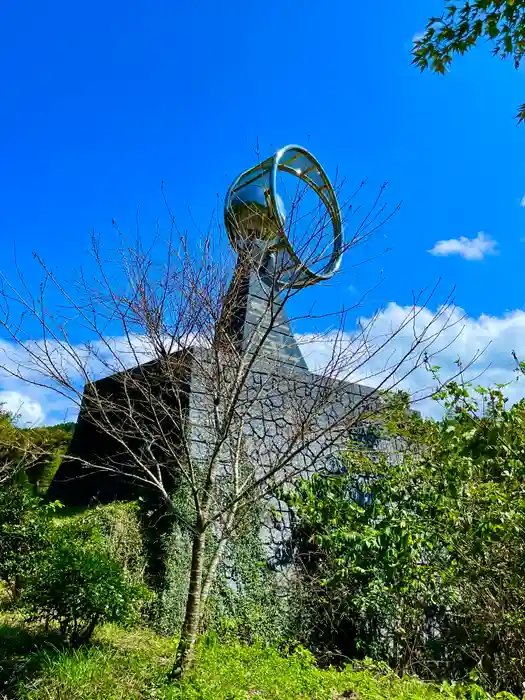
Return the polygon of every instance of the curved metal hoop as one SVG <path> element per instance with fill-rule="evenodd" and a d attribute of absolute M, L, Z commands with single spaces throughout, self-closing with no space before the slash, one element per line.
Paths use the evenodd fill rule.
<path fill-rule="evenodd" d="M 285 251 L 290 258 L 295 269 L 293 275 L 284 286 L 300 288 L 331 278 L 340 267 L 344 245 L 342 220 L 339 206 L 335 192 L 326 174 L 317 160 L 303 147 L 296 145 L 288 145 L 260 164 L 244 172 L 236 178 L 228 190 L 225 202 L 225 222 L 230 241 L 236 251 L 241 251 L 246 244 L 246 232 L 241 230 L 235 208 L 236 200 L 250 211 L 250 215 L 257 216 L 260 228 L 259 237 L 263 240 L 269 254 Z M 285 214 L 281 200 L 277 191 L 277 177 L 280 170 L 300 179 L 315 192 L 327 209 L 333 228 L 333 249 L 327 264 L 317 273 L 301 261 L 285 232 Z"/>

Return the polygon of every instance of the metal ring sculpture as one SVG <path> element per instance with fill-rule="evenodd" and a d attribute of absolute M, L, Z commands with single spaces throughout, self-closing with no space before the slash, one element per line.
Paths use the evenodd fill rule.
<path fill-rule="evenodd" d="M 264 252 L 269 255 L 284 254 L 289 258 L 294 273 L 280 286 L 298 289 L 331 278 L 340 267 L 343 250 L 343 229 L 340 209 L 335 192 L 326 174 L 316 159 L 305 149 L 297 145 L 288 145 L 263 162 L 239 175 L 229 187 L 225 202 L 225 223 L 230 241 L 237 252 L 245 250 L 249 240 L 255 240 L 264 247 Z M 277 176 L 279 171 L 290 174 L 300 179 L 315 192 L 326 208 L 333 226 L 333 249 L 327 264 L 317 272 L 303 263 L 293 248 L 285 231 L 285 213 L 283 203 L 277 191 Z"/>

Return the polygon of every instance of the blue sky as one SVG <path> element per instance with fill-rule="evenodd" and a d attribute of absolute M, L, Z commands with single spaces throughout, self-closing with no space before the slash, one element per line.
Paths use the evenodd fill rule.
<path fill-rule="evenodd" d="M 412 301 L 412 292 L 443 277 L 443 289 L 457 285 L 456 301 L 467 315 L 468 332 L 459 351 L 467 353 L 486 338 L 498 341 L 490 359 L 504 374 L 510 366 L 507 350 L 525 341 L 523 262 L 525 227 L 525 174 L 523 166 L 525 126 L 517 127 L 513 116 L 525 97 L 525 72 L 493 58 L 485 46 L 456 61 L 447 77 L 421 74 L 409 64 L 411 41 L 443 4 L 442 0 L 396 3 L 379 0 L 374 3 L 271 1 L 266 3 L 137 1 L 87 4 L 18 2 L 4 0 L 0 9 L 1 94 L 0 107 L 0 230 L 3 251 L 0 268 L 9 278 L 14 272 L 12 245 L 23 267 L 34 249 L 42 253 L 50 265 L 67 271 L 84 259 L 90 229 L 109 239 L 113 217 L 124 231 L 133 231 L 137 216 L 143 231 L 152 231 L 164 213 L 159 184 L 164 181 L 171 207 L 184 227 L 192 218 L 204 228 L 232 178 L 253 162 L 257 143 L 263 156 L 290 142 L 310 147 L 332 177 L 337 168 L 353 185 L 368 177 L 370 197 L 384 180 L 390 182 L 388 200 L 404 202 L 400 211 L 370 245 L 367 255 L 393 250 L 365 268 L 354 269 L 351 253 L 338 280 L 320 292 L 322 303 L 364 291 L 382 273 L 384 281 L 374 300 L 403 307 Z M 17 388 L 4 382 L 3 391 L 12 392 Z"/>

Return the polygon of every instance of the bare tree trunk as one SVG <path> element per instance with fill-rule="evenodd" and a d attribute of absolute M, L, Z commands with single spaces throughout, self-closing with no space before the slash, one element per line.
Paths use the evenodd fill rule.
<path fill-rule="evenodd" d="M 207 531 L 198 526 L 193 539 L 190 580 L 186 606 L 185 617 L 176 654 L 175 663 L 170 675 L 171 679 L 180 678 L 191 666 L 194 658 L 195 646 L 199 630 L 201 614 L 201 601 L 203 578 L 204 556 Z"/>
<path fill-rule="evenodd" d="M 201 597 L 200 601 L 201 609 L 203 611 L 206 606 L 211 589 L 215 579 L 215 576 L 218 566 L 222 559 L 226 544 L 226 539 L 222 539 L 217 546 L 216 550 L 208 567 L 206 574 L 203 578 L 203 584 L 201 590 Z"/>
<path fill-rule="evenodd" d="M 228 535 L 231 530 L 237 514 L 238 505 L 236 502 L 232 507 L 227 519 L 225 527 L 225 531 L 222 535 L 209 564 L 206 572 L 203 576 L 203 582 L 201 590 L 201 611 L 205 609 L 212 586 L 214 582 L 216 573 L 218 566 L 221 561 L 226 547 Z M 236 479 L 236 487 L 238 490 L 238 482 Z"/>

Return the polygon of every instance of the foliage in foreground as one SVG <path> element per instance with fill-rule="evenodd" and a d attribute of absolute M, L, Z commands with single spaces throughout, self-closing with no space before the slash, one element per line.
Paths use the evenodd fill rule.
<path fill-rule="evenodd" d="M 525 51 L 525 0 L 461 0 L 457 3 L 446 3 L 442 15 L 429 18 L 425 33 L 415 41 L 413 52 L 413 63 L 422 70 L 429 69 L 442 74 L 448 69 L 455 55 L 463 55 L 484 40 L 493 44 L 493 54 L 503 59 L 511 58 L 516 69 L 519 67 Z M 525 119 L 525 103 L 520 107 L 517 117 L 520 123 Z"/>
<path fill-rule="evenodd" d="M 212 631 L 222 639 L 235 639 L 250 643 L 255 641 L 276 646 L 284 639 L 294 637 L 290 627 L 290 606 L 286 591 L 279 585 L 277 574 L 268 567 L 268 554 L 261 541 L 262 507 L 253 507 L 238 525 L 234 536 L 229 537 L 204 610 L 201 630 Z M 176 495 L 178 512 L 183 516 L 176 519 L 161 538 L 162 554 L 165 571 L 158 595 L 152 620 L 155 631 L 168 636 L 179 633 L 184 619 L 188 581 L 191 565 L 192 531 L 185 523 L 193 522 L 195 517 L 191 495 L 183 488 L 179 488 Z M 218 541 L 212 531 L 207 538 L 205 560 L 207 564 L 213 555 Z"/>
<path fill-rule="evenodd" d="M 245 646 L 239 644 L 219 645 L 204 641 L 198 651 L 198 665 L 182 683 L 167 684 L 166 676 L 175 647 L 175 642 L 141 629 L 129 631 L 109 624 L 95 634 L 93 645 L 75 649 L 66 649 L 44 644 L 24 628 L 11 623 L 0 627 L 0 695 L 4 689 L 12 700 L 60 700 L 73 697 L 82 700 L 137 700 L 146 698 L 170 700 L 246 700 L 260 697 L 269 700 L 384 700 L 443 700 L 457 698 L 484 700 L 489 697 L 479 689 L 464 690 L 448 685 L 434 686 L 409 677 L 400 679 L 383 667 L 364 664 L 360 667 L 322 670 L 316 667 L 311 656 L 301 648 L 286 657 L 271 649 Z"/>
<path fill-rule="evenodd" d="M 339 651 L 348 658 L 367 656 L 383 660 L 396 669 L 436 679 L 474 679 L 488 689 L 523 692 L 525 677 L 523 642 L 525 638 L 525 399 L 507 410 L 501 390 L 452 385 L 438 397 L 445 402 L 447 413 L 439 423 L 408 415 L 394 416 L 388 430 L 407 439 L 412 447 L 397 464 L 352 450 L 346 455 L 346 473 L 329 479 L 316 478 L 300 485 L 291 500 L 298 517 L 296 536 L 311 593 L 308 642 L 317 649 Z"/>
<path fill-rule="evenodd" d="M 141 543 L 138 523 L 132 506 L 113 504 L 110 509 L 100 507 L 74 517 L 58 518 L 53 516 L 60 504 L 47 504 L 19 483 L 3 484 L 0 494 L 0 578 L 7 586 L 11 604 L 20 608 L 33 619 L 45 623 L 46 628 L 57 626 L 64 640 L 77 644 L 90 638 L 97 624 L 112 621 L 123 622 L 137 618 L 144 602 L 150 598 L 150 593 L 142 583 L 141 558 Z"/>
<path fill-rule="evenodd" d="M 57 624 L 61 635 L 75 645 L 90 638 L 97 624 L 114 621 L 124 622 L 133 619 L 140 609 L 140 603 L 147 598 L 147 589 L 128 580 L 120 564 L 108 551 L 106 543 L 98 530 L 81 527 L 75 528 L 58 527 L 53 534 L 52 543 L 41 555 L 37 566 L 27 582 L 21 601 L 34 619 L 43 621 L 48 628 L 51 623 Z"/>
<path fill-rule="evenodd" d="M 127 580 L 136 584 L 144 583 L 145 573 L 147 562 L 147 556 L 143 539 L 143 531 L 140 519 L 139 506 L 131 502 L 116 502 L 99 505 L 86 509 L 77 510 L 65 508 L 57 512 L 58 518 L 55 523 L 75 532 L 97 532 L 101 541 L 105 546 L 110 557 L 120 565 L 124 572 Z"/>
<path fill-rule="evenodd" d="M 25 583 L 32 575 L 41 552 L 50 545 L 49 518 L 56 508 L 51 504 L 44 504 L 41 499 L 32 495 L 29 490 L 17 484 L 9 485 L 4 484 L 0 490 L 0 582 L 4 582 L 11 590 L 13 598 L 17 599 Z"/>

